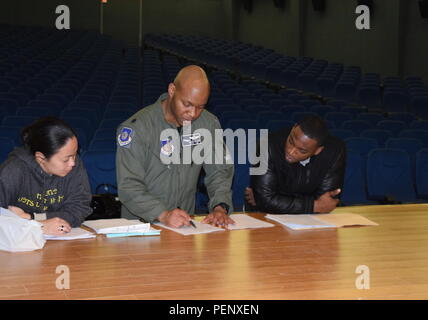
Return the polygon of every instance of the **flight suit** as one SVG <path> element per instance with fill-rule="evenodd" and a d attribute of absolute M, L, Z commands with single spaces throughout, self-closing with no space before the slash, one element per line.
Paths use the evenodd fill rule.
<path fill-rule="evenodd" d="M 211 152 L 201 152 L 202 157 L 206 154 L 211 156 L 211 162 L 202 163 L 193 161 L 193 158 L 184 160 L 183 154 L 189 155 L 204 139 L 196 130 L 204 129 L 215 137 L 215 129 L 221 129 L 219 121 L 215 116 L 206 110 L 202 111 L 200 117 L 191 123 L 190 136 L 188 130 L 185 126 L 178 130 L 176 126 L 167 122 L 164 116 L 161 102 L 168 97 L 165 92 L 155 103 L 142 109 L 120 125 L 117 132 L 117 143 L 116 166 L 119 198 L 122 204 L 122 217 L 130 219 L 141 218 L 148 222 L 154 221 L 163 211 L 175 209 L 179 207 L 190 214 L 194 214 L 196 192 L 199 175 L 203 167 L 206 174 L 205 182 L 210 200 L 208 206 L 210 213 L 217 204 L 222 203 L 229 205 L 229 215 L 233 210 L 231 188 L 234 171 L 233 164 L 227 161 L 229 154 L 223 140 L 216 145 L 221 144 L 222 150 L 215 150 L 213 142 Z M 225 161 L 214 161 L 214 152 Z"/>

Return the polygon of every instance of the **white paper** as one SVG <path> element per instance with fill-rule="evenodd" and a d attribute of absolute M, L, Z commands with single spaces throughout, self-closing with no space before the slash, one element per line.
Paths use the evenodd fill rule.
<path fill-rule="evenodd" d="M 97 236 L 96 235 L 88 231 L 81 228 L 72 228 L 70 232 L 63 235 L 48 235 L 44 234 L 44 238 L 47 240 L 70 240 L 83 239 L 94 238 Z"/>
<path fill-rule="evenodd" d="M 108 238 L 123 237 L 142 236 L 149 236 L 160 235 L 161 231 L 161 230 L 153 228 L 149 228 L 151 229 L 147 232 L 140 232 L 122 233 L 110 233 L 106 234 L 107 239 Z"/>
<path fill-rule="evenodd" d="M 319 214 L 291 215 L 272 215 L 270 214 L 266 215 L 266 218 L 276 221 L 294 230 L 314 229 L 321 228 L 338 228 L 348 226 L 377 226 L 377 223 L 373 222 L 366 218 L 357 214 L 347 213 L 336 213 L 334 214 Z"/>
<path fill-rule="evenodd" d="M 104 219 L 84 221 L 83 225 L 90 228 L 94 230 L 99 234 L 116 233 L 143 232 L 148 232 L 150 229 L 150 223 L 144 223 L 137 220 L 130 220 L 122 218 L 117 219 Z"/>
<path fill-rule="evenodd" d="M 245 214 L 233 214 L 229 216 L 231 217 L 230 218 L 235 221 L 235 224 L 231 224 L 227 226 L 227 229 L 232 230 L 246 229 L 255 228 L 262 228 L 273 227 L 274 225 L 270 223 L 263 221 L 247 215 Z"/>
<path fill-rule="evenodd" d="M 195 229 L 193 226 L 183 226 L 179 228 L 176 228 L 168 227 L 163 224 L 159 222 L 154 224 L 156 225 L 165 228 L 183 235 L 189 235 L 202 234 L 220 231 L 226 231 L 222 228 L 214 227 L 214 226 L 196 221 L 192 220 L 196 227 Z"/>
<path fill-rule="evenodd" d="M 41 225 L 39 222 L 32 220 L 28 220 L 20 217 L 5 208 L 0 208 L 0 250 L 12 252 L 18 252 L 38 250 L 44 247 L 46 241 L 43 236 Z"/>
<path fill-rule="evenodd" d="M 378 224 L 360 215 L 351 213 L 337 213 L 333 214 L 319 214 L 314 216 L 315 218 L 324 222 L 333 224 L 337 227 L 354 226 L 378 226 Z"/>
<path fill-rule="evenodd" d="M 315 229 L 316 228 L 336 228 L 336 225 L 327 223 L 314 218 L 312 215 L 275 215 L 267 214 L 266 218 L 273 220 L 282 224 L 293 230 Z"/>
<path fill-rule="evenodd" d="M 23 219 L 12 211 L 11 211 L 8 209 L 1 207 L 0 208 L 0 215 L 3 216 L 15 218 L 19 218 Z"/>

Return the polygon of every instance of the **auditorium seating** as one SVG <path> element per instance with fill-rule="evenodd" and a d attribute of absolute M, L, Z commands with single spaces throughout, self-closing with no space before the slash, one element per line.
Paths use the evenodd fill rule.
<path fill-rule="evenodd" d="M 368 199 L 366 178 L 365 171 L 365 163 L 366 161 L 360 153 L 352 150 L 347 150 L 347 164 L 345 172 L 345 176 L 343 189 L 341 195 L 341 202 L 345 205 L 354 205 L 358 204 L 363 205 L 372 204 L 375 202 Z"/>
<path fill-rule="evenodd" d="M 416 158 L 416 185 L 418 196 L 423 199 L 428 199 L 428 149 L 422 149 L 417 153 Z"/>
<path fill-rule="evenodd" d="M 92 192 L 100 183 L 115 185 L 114 156 L 116 145 L 116 132 L 118 125 L 142 108 L 154 102 L 167 88 L 179 69 L 193 61 L 206 67 L 212 89 L 207 109 L 217 116 L 224 128 L 239 129 L 265 128 L 272 131 L 291 126 L 297 121 L 310 114 L 318 114 L 326 120 L 332 134 L 345 140 L 349 148 L 344 190 L 342 200 L 344 204 L 370 204 L 385 201 L 385 197 L 393 196 L 398 201 L 408 202 L 428 197 L 421 172 L 425 155 L 421 150 L 428 147 L 428 88 L 419 77 L 382 77 L 374 73 L 362 73 L 361 68 L 309 57 L 294 57 L 277 53 L 270 49 L 240 42 L 215 39 L 199 36 L 166 35 L 150 34 L 145 37 L 145 48 L 141 55 L 137 48 L 129 48 L 122 43 L 89 31 L 69 31 L 62 33 L 46 28 L 10 27 L 11 39 L 22 39 L 17 48 L 0 48 L 0 80 L 0 138 L 5 151 L 21 144 L 19 133 L 22 127 L 39 117 L 49 115 L 60 116 L 74 127 L 78 135 L 80 150 L 91 180 Z M 401 198 L 396 194 L 401 191 L 377 188 L 380 182 L 391 183 L 389 179 L 380 179 L 368 189 L 368 168 L 394 166 L 398 164 L 405 166 L 410 165 L 410 182 L 415 194 L 406 189 Z M 248 164 L 235 165 L 234 202 L 237 208 L 242 208 L 244 185 L 248 183 Z M 27 63 L 17 64 L 22 57 Z M 386 152 L 372 153 L 380 148 Z M 385 154 L 392 158 L 386 162 Z M 198 193 L 198 199 L 205 199 L 202 195 Z M 108 163 L 101 163 L 104 156 Z"/>
<path fill-rule="evenodd" d="M 403 202 L 415 202 L 417 198 L 412 177 L 412 173 L 410 159 L 409 155 L 405 151 L 397 149 L 374 149 L 369 153 L 367 163 L 367 183 L 369 199 L 372 199 L 381 201 L 388 200 Z"/>
<path fill-rule="evenodd" d="M 117 193 L 117 189 L 111 186 L 117 186 L 116 178 L 115 159 L 115 153 L 110 151 L 98 150 L 89 150 L 84 153 L 82 157 L 83 162 L 87 171 L 92 193 L 94 194 L 99 193 L 104 193 L 108 192 Z"/>

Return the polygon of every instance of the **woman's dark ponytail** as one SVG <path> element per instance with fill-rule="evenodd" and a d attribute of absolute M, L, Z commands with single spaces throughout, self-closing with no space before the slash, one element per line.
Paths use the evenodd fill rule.
<path fill-rule="evenodd" d="M 40 152 L 48 159 L 67 143 L 68 140 L 76 136 L 74 130 L 62 120 L 54 117 L 46 117 L 37 120 L 22 130 L 21 137 L 25 146 L 29 149 L 33 156 L 37 151 Z"/>

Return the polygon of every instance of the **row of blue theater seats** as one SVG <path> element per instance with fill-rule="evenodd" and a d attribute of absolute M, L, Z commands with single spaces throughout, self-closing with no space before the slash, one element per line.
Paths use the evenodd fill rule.
<path fill-rule="evenodd" d="M 336 122 L 332 121 L 327 121 L 331 129 L 332 134 L 343 139 L 359 137 L 374 140 L 379 147 L 383 147 L 388 139 L 397 138 L 418 139 L 424 147 L 428 147 L 428 121 L 414 121 L 408 127 L 405 122 L 396 120 L 381 120 L 375 127 L 369 121 L 357 120 L 345 120 L 341 119 Z M 75 129 L 78 135 L 81 150 L 115 150 L 115 135 L 117 126 L 132 115 L 138 109 L 106 109 L 105 115 L 116 115 L 116 118 L 103 118 L 100 122 L 94 120 L 95 116 L 88 109 L 76 108 L 67 113 L 62 113 L 61 117 Z M 292 127 L 296 122 L 313 113 L 303 112 L 293 113 L 290 120 L 281 113 L 263 112 L 254 118 L 248 114 L 244 117 L 238 112 L 229 111 L 223 113 L 219 117 L 224 129 L 266 129 L 273 131 L 285 127 Z M 19 130 L 33 121 L 38 117 L 20 116 L 7 116 L 1 121 L 0 132 L 0 137 L 7 138 L 16 146 L 20 144 Z M 336 124 L 340 124 L 339 129 L 335 129 Z M 85 117 L 75 115 L 84 113 Z"/>
<path fill-rule="evenodd" d="M 428 93 L 428 88 L 419 77 L 407 77 L 404 81 L 396 77 L 386 77 L 381 81 L 379 74 L 368 73 L 363 76 L 359 67 L 352 66 L 347 68 L 340 64 L 304 57 L 295 58 L 283 56 L 276 53 L 272 50 L 240 43 L 226 43 L 220 40 L 168 35 L 149 35 L 146 40 L 148 44 L 159 48 L 168 49 L 178 54 L 193 58 L 203 63 L 210 63 L 210 57 L 198 55 L 197 43 L 208 45 L 206 41 L 216 43 L 213 47 L 237 47 L 230 54 L 233 67 L 225 60 L 217 66 L 237 70 L 242 74 L 294 88 L 316 93 L 325 97 L 334 97 L 372 107 L 383 107 L 386 112 L 404 112 L 410 110 L 427 119 Z M 192 47 L 191 51 L 185 50 L 186 43 Z M 216 52 L 212 51 L 210 56 L 215 56 Z M 227 49 L 220 51 L 227 54 Z"/>
<path fill-rule="evenodd" d="M 404 150 L 392 148 L 372 149 L 365 158 L 358 151 L 348 150 L 347 155 L 347 163 L 345 175 L 345 182 L 341 198 L 342 203 L 346 205 L 369 204 L 377 204 L 382 203 L 387 199 L 393 199 L 398 202 L 407 203 L 426 201 L 428 197 L 428 149 L 421 149 L 416 154 L 413 166 L 411 158 Z M 114 192 L 110 186 L 116 186 L 115 159 L 115 153 L 111 151 L 86 151 L 82 157 L 88 171 L 92 192 Z M 233 185 L 233 201 L 235 209 L 242 209 L 244 202 L 244 188 L 249 185 L 249 164 L 235 164 L 235 175 Z M 205 208 L 204 200 L 207 195 L 198 194 L 197 209 Z M 100 189 L 103 184 L 107 187 Z"/>

